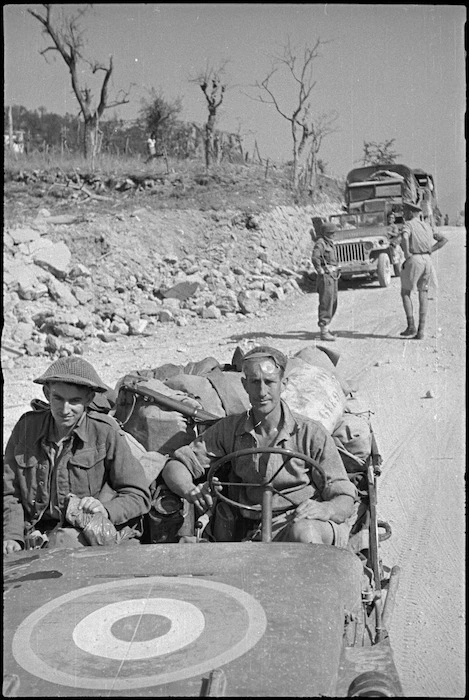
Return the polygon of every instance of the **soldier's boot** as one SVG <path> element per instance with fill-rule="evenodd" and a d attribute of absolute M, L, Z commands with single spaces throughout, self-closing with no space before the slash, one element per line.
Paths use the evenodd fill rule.
<path fill-rule="evenodd" d="M 416 334 L 417 330 L 415 326 L 414 320 L 412 317 L 408 317 L 407 320 L 407 326 L 405 330 L 400 333 L 400 335 L 406 337 L 410 336 L 414 336 Z"/>
<path fill-rule="evenodd" d="M 420 318 L 419 323 L 418 329 L 416 334 L 413 339 L 423 339 L 425 335 L 425 319 Z"/>
<path fill-rule="evenodd" d="M 336 339 L 335 335 L 329 332 L 328 326 L 324 326 L 322 327 L 321 328 L 320 339 L 324 341 L 335 341 Z"/>

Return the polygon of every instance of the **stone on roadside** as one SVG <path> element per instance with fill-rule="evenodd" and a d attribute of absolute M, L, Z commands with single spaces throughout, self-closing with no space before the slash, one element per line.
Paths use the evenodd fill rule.
<path fill-rule="evenodd" d="M 211 305 L 203 308 L 201 313 L 201 317 L 205 319 L 218 319 L 222 316 L 221 310 L 214 305 L 213 304 Z"/>
<path fill-rule="evenodd" d="M 79 302 L 67 285 L 52 277 L 47 284 L 50 296 L 61 306 L 68 306 L 73 307 L 78 306 Z"/>
<path fill-rule="evenodd" d="M 140 305 L 140 311 L 141 315 L 150 316 L 157 316 L 161 309 L 161 303 L 156 301 L 148 300 L 144 300 Z"/>
<path fill-rule="evenodd" d="M 142 335 L 145 330 L 148 324 L 148 320 L 144 319 L 136 318 L 128 320 L 129 335 Z"/>
<path fill-rule="evenodd" d="M 93 292 L 89 289 L 84 289 L 80 287 L 75 287 L 73 291 L 74 295 L 78 301 L 81 305 L 85 305 L 89 303 L 93 298 Z"/>
<path fill-rule="evenodd" d="M 35 326 L 33 322 L 19 322 L 13 332 L 12 338 L 14 342 L 20 345 L 31 339 L 32 334 L 35 329 Z"/>
<path fill-rule="evenodd" d="M 247 290 L 239 293 L 237 299 L 242 312 L 246 314 L 249 313 L 253 313 L 257 311 L 259 306 L 259 301 L 260 295 L 258 290 Z"/>
<path fill-rule="evenodd" d="M 80 263 L 75 263 L 71 268 L 67 276 L 71 279 L 75 279 L 81 276 L 88 277 L 92 277 L 92 272 L 84 265 Z"/>
<path fill-rule="evenodd" d="M 33 258 L 36 264 L 50 272 L 59 279 L 65 279 L 69 270 L 71 258 L 71 253 L 69 248 L 62 240 L 57 243 L 54 243 L 50 246 L 42 247 L 33 254 Z"/>
<path fill-rule="evenodd" d="M 168 309 L 161 309 L 158 313 L 158 320 L 163 323 L 172 322 L 173 322 L 175 318 L 172 312 Z"/>
<path fill-rule="evenodd" d="M 40 238 L 40 234 L 38 231 L 28 227 L 24 228 L 9 229 L 9 234 L 16 246 L 25 243 L 29 243 L 36 240 Z"/>

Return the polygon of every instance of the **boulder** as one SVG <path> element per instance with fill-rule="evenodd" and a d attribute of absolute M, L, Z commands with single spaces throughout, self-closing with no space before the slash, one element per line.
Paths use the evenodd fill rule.
<path fill-rule="evenodd" d="M 59 279 L 65 279 L 68 273 L 71 259 L 71 253 L 68 247 L 63 241 L 45 246 L 42 246 L 33 253 L 33 258 L 36 264 L 50 272 Z"/>

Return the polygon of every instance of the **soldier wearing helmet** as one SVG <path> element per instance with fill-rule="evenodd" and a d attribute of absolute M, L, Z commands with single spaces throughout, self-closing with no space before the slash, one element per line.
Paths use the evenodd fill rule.
<path fill-rule="evenodd" d="M 128 524 L 133 523 L 150 509 L 150 496 L 143 469 L 131 452 L 123 433 L 114 419 L 102 412 L 94 411 L 92 406 L 96 393 L 102 395 L 109 390 L 92 365 L 81 357 L 74 356 L 58 359 L 34 382 L 43 386 L 43 391 L 48 403 L 33 401 L 33 410 L 24 414 L 15 426 L 7 445 L 4 458 L 4 555 L 27 547 L 33 532 L 46 537 L 51 531 L 63 526 L 68 495 L 72 493 L 80 499 L 79 508 L 85 513 L 101 513 L 111 521 L 118 530 Z"/>
<path fill-rule="evenodd" d="M 319 298 L 318 315 L 318 325 L 320 329 L 320 339 L 327 341 L 335 341 L 337 337 L 329 331 L 329 326 L 337 310 L 338 296 L 338 281 L 340 274 L 333 238 L 338 229 L 333 222 L 324 222 L 320 230 L 320 236 L 314 243 L 312 254 L 312 263 L 317 275 L 317 290 Z"/>

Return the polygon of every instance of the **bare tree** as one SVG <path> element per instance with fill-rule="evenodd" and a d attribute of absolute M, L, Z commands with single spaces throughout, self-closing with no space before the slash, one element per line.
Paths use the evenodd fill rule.
<path fill-rule="evenodd" d="M 43 25 L 45 34 L 52 40 L 52 44 L 39 53 L 45 56 L 49 52 L 57 52 L 61 55 L 69 70 L 73 92 L 79 104 L 80 111 L 84 122 L 83 151 L 85 158 L 94 158 L 99 151 L 100 143 L 100 135 L 99 122 L 104 110 L 128 103 L 128 92 L 125 92 L 113 102 L 109 102 L 108 92 L 110 79 L 113 71 L 113 60 L 111 55 L 107 66 L 96 62 L 92 62 L 84 57 L 83 52 L 85 47 L 84 32 L 80 27 L 80 22 L 83 16 L 91 6 L 87 4 L 75 14 L 67 16 L 64 11 L 60 17 L 52 16 L 55 4 L 43 4 L 44 14 L 28 8 L 29 13 Z M 82 72 L 83 63 L 87 65 L 88 69 L 93 75 L 102 71 L 104 75 L 101 85 L 97 105 L 93 105 L 93 97 L 91 89 L 83 83 Z"/>
<path fill-rule="evenodd" d="M 205 159 L 207 170 L 215 159 L 217 163 L 221 154 L 217 144 L 215 127 L 219 109 L 222 104 L 227 86 L 227 79 L 225 73 L 225 69 L 227 62 L 226 60 L 219 68 L 208 67 L 196 77 L 189 81 L 198 84 L 204 94 L 207 103 L 208 111 L 208 117 L 205 126 L 204 143 Z"/>
<path fill-rule="evenodd" d="M 325 112 L 311 120 L 309 131 L 309 152 L 306 163 L 306 166 L 302 174 L 302 183 L 300 180 L 300 185 L 305 189 L 312 191 L 316 188 L 318 171 L 320 163 L 318 155 L 325 137 L 339 130 L 334 126 L 339 114 L 335 111 Z"/>
<path fill-rule="evenodd" d="M 401 155 L 394 151 L 393 149 L 395 138 L 382 142 L 364 142 L 364 152 L 362 160 L 363 165 L 374 165 L 395 163 L 397 158 Z"/>
<path fill-rule="evenodd" d="M 312 115 L 311 95 L 316 85 L 313 75 L 314 62 L 320 55 L 320 47 L 330 42 L 318 40 L 312 47 L 305 47 L 302 60 L 293 52 L 289 40 L 283 48 L 283 55 L 274 57 L 271 70 L 264 80 L 255 83 L 255 87 L 260 91 L 260 95 L 255 99 L 266 104 L 272 104 L 280 115 L 290 123 L 293 145 L 293 162 L 292 183 L 294 188 L 298 188 L 300 184 L 308 180 L 305 174 L 309 166 L 312 178 L 316 170 L 317 156 L 324 137 L 336 130 L 332 125 L 337 118 L 336 113 L 323 114 L 315 119 Z M 280 104 L 281 87 L 273 85 L 275 77 L 280 77 L 279 71 L 286 72 L 296 91 L 296 102 L 290 112 Z M 286 83 L 282 78 L 282 89 Z"/>

